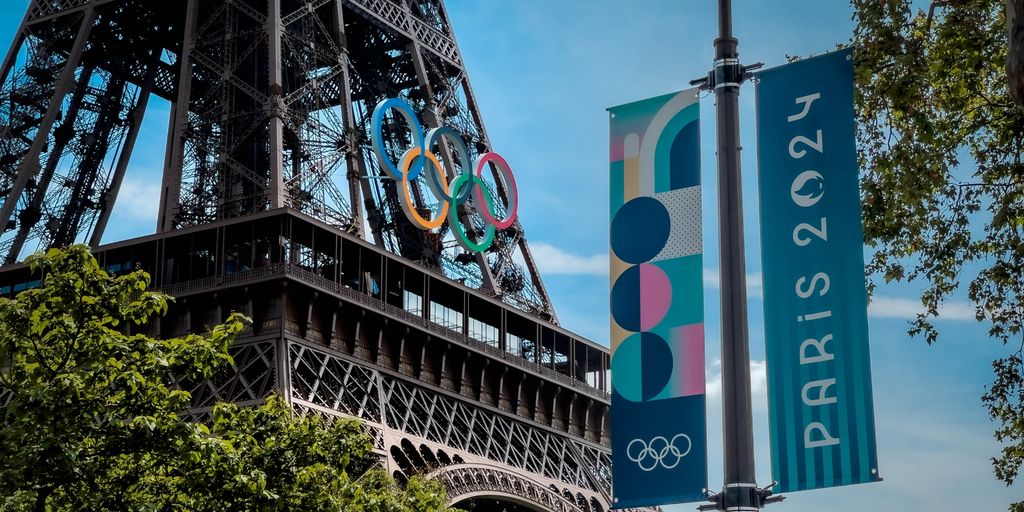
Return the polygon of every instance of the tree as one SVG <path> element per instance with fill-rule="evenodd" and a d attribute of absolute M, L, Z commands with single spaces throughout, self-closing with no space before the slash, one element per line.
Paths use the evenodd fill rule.
<path fill-rule="evenodd" d="M 8 365 L 0 374 L 0 395 L 6 403 L 0 423 L 0 495 L 31 501 L 35 510 L 82 508 L 95 496 L 106 496 L 113 506 L 132 502 L 132 482 L 148 471 L 151 458 L 171 457 L 199 433 L 199 426 L 178 420 L 178 415 L 190 405 L 190 395 L 172 386 L 176 379 L 202 380 L 217 367 L 230 361 L 227 347 L 243 324 L 237 315 L 205 336 L 191 335 L 184 339 L 154 340 L 141 335 L 128 336 L 116 328 L 124 322 L 139 324 L 167 311 L 167 296 L 145 290 L 149 277 L 140 271 L 113 278 L 100 269 L 86 246 L 75 246 L 65 251 L 53 250 L 31 256 L 25 262 L 43 277 L 42 287 L 20 293 L 16 299 L 0 299 L 0 361 Z"/>
<path fill-rule="evenodd" d="M 415 476 L 402 488 L 378 465 L 371 453 L 373 443 L 360 422 L 353 420 L 338 420 L 326 427 L 319 416 L 293 417 L 283 399 L 273 395 L 266 405 L 258 408 L 241 409 L 231 404 L 219 404 L 214 411 L 210 437 L 199 443 L 166 472 L 176 478 L 173 485 L 188 492 L 174 493 L 174 509 L 239 511 L 258 510 L 280 510 L 394 512 L 443 512 L 446 493 L 442 483 Z"/>
<path fill-rule="evenodd" d="M 356 510 L 372 512 L 420 512 L 444 510 L 445 489 L 440 483 L 415 477 L 402 489 L 377 465 L 370 438 L 359 421 L 340 419 L 328 425 L 317 416 L 295 417 L 283 398 L 273 395 L 260 407 L 242 409 L 230 404 L 216 405 L 209 425 L 180 420 L 192 400 L 178 383 L 205 379 L 232 360 L 227 348 L 248 319 L 236 314 L 210 332 L 181 339 L 157 340 L 141 335 L 128 335 L 118 328 L 127 322 L 137 325 L 166 312 L 169 296 L 146 290 L 150 278 L 142 270 L 114 277 L 101 270 L 85 245 L 31 256 L 26 263 L 42 276 L 41 287 L 23 292 L 15 299 L 0 299 L 0 486 L 0 510 L 178 510 L 201 511 L 296 510 Z"/>
<path fill-rule="evenodd" d="M 981 400 L 999 427 L 994 435 L 1005 444 L 1001 454 L 993 460 L 996 477 L 1010 485 L 1024 461 L 1024 303 L 1024 167 L 1020 158 L 1024 143 L 1024 113 L 1012 102 L 1006 71 L 1018 82 L 1019 65 L 1008 58 L 1006 0 L 953 0 L 931 3 L 928 11 L 912 9 L 908 0 L 852 0 L 855 13 L 856 72 L 859 155 L 861 159 L 865 241 L 876 249 L 867 270 L 885 280 L 922 280 L 926 286 L 921 298 L 926 311 L 911 323 L 910 335 L 923 335 L 929 344 L 939 339 L 931 320 L 939 316 L 939 306 L 963 286 L 980 322 L 988 320 L 990 336 L 1010 346 L 1010 354 L 993 362 L 995 377 Z M 1024 502 L 1010 507 L 1024 512 Z"/>

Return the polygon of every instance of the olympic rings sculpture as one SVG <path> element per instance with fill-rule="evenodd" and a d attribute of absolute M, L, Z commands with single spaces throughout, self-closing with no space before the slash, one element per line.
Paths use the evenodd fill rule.
<path fill-rule="evenodd" d="M 411 107 L 401 99 L 391 98 L 380 102 L 373 111 L 371 140 L 374 154 L 386 176 L 398 182 L 401 190 L 399 198 L 406 217 L 420 229 L 430 230 L 441 226 L 446 218 L 459 245 L 470 252 L 484 252 L 492 245 L 496 229 L 506 229 L 512 226 L 516 218 L 518 203 L 516 182 L 508 164 L 500 155 L 490 152 L 478 156 L 470 169 L 466 165 L 471 161 L 466 143 L 455 130 L 448 126 L 431 129 L 425 134 Z M 391 108 L 403 116 L 412 132 L 413 146 L 405 151 L 397 165 L 387 155 L 383 147 L 383 130 L 384 114 Z M 409 184 L 421 174 L 425 173 L 425 180 L 431 192 L 443 205 L 433 218 L 424 218 L 417 210 L 410 193 Z M 504 218 L 497 218 L 495 202 L 483 179 L 483 171 L 488 163 L 493 164 L 503 178 L 507 191 L 508 207 Z M 473 196 L 478 213 L 487 226 L 481 242 L 474 242 L 458 219 L 457 207 Z M 463 171 L 449 183 L 440 159 L 430 150 L 437 144 L 444 144 L 445 140 L 453 145 L 459 161 L 463 163 Z M 451 170 L 455 168 L 455 162 L 445 162 Z"/>
<path fill-rule="evenodd" d="M 660 465 L 666 469 L 672 469 L 688 454 L 692 447 L 692 442 L 686 434 L 680 433 L 673 437 L 671 441 L 661 436 L 654 437 L 649 444 L 640 439 L 634 439 L 627 445 L 627 455 L 631 461 L 636 462 L 642 471 L 652 471 Z M 687 448 L 682 452 L 676 444 L 681 437 L 687 441 Z M 642 446 L 637 453 L 634 449 L 635 444 Z M 668 463 L 675 456 L 674 462 Z"/>

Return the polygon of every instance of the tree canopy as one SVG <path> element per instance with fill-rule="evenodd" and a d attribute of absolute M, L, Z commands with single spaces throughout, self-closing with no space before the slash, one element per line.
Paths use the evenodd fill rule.
<path fill-rule="evenodd" d="M 85 245 L 31 255 L 25 262 L 42 275 L 41 286 L 0 303 L 0 511 L 124 510 L 179 511 L 322 510 L 384 512 L 422 512 L 444 510 L 445 490 L 440 483 L 415 477 L 402 488 L 379 467 L 369 436 L 359 421 L 347 419 L 326 421 L 315 415 L 296 417 L 282 397 L 271 396 L 263 406 L 241 409 L 229 403 L 216 406 L 207 424 L 181 420 L 192 399 L 178 383 L 203 380 L 231 361 L 228 348 L 248 320 L 236 313 L 207 333 L 163 341 L 125 332 L 124 323 L 140 324 L 167 311 L 168 296 L 148 290 L 149 276 L 140 270 L 113 277 L 101 269 Z"/>
<path fill-rule="evenodd" d="M 925 310 L 911 325 L 910 334 L 924 336 L 929 344 L 939 339 L 932 321 L 941 314 L 940 306 L 959 290 L 964 288 L 979 321 L 988 321 L 990 335 L 1010 347 L 1007 356 L 993 362 L 995 377 L 981 400 L 999 426 L 995 436 L 1005 447 L 993 460 L 996 478 L 1012 484 L 1024 460 L 1024 303 L 1024 166 L 1020 160 L 1024 139 L 1024 114 L 1014 103 L 1008 90 L 1006 0 L 954 0 L 924 4 L 928 10 L 916 9 L 910 0 L 853 0 L 855 27 L 858 145 L 861 161 L 865 240 L 875 250 L 867 270 L 885 280 L 918 280 L 925 285 L 921 298 Z M 1024 510 L 1019 502 L 1010 508 Z M 1011 71 L 1020 69 L 1011 62 Z"/>

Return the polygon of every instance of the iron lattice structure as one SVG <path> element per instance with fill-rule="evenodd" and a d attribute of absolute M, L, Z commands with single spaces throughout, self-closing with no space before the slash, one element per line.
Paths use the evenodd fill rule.
<path fill-rule="evenodd" d="M 100 242 L 128 164 L 149 99 L 154 94 L 173 103 L 156 230 L 163 232 L 287 206 L 359 236 L 369 235 L 377 245 L 495 296 L 520 309 L 557 321 L 520 224 L 499 232 L 489 251 L 480 255 L 461 252 L 445 225 L 431 232 L 416 229 L 402 213 L 395 182 L 385 178 L 369 147 L 370 115 L 378 101 L 395 97 L 411 103 L 425 127 L 449 126 L 462 136 L 473 154 L 490 151 L 490 144 L 442 0 L 195 0 L 176 2 L 114 0 L 34 0 L 0 69 L 0 186 L 5 199 L 0 209 L 0 252 L 10 264 L 27 250 L 81 241 Z M 390 155 L 411 144 L 411 130 L 397 119 L 389 118 L 383 133 Z M 436 209 L 422 176 L 412 184 L 412 195 L 421 209 Z M 459 213 L 472 234 L 482 233 L 483 224 L 470 201 Z M 487 181 L 501 211 L 508 205 L 504 183 L 494 171 Z M 458 162 L 448 146 L 438 148 L 452 163 L 452 175 L 471 162 Z"/>
<path fill-rule="evenodd" d="M 126 333 L 168 338 L 205 331 L 237 310 L 254 320 L 232 347 L 233 366 L 203 382 L 180 383 L 193 397 L 191 416 L 201 422 L 217 403 L 259 404 L 275 389 L 301 414 L 361 418 L 375 439 L 375 449 L 390 472 L 400 481 L 414 474 L 430 474 L 447 482 L 452 504 L 476 499 L 503 500 L 538 510 L 566 512 L 605 512 L 611 508 L 608 350 L 543 319 L 510 306 L 495 297 L 459 283 L 294 209 L 280 208 L 102 246 L 94 251 L 101 268 L 113 273 L 140 268 L 151 274 L 153 287 L 176 298 L 166 314 L 141 327 L 122 325 Z M 0 267 L 0 296 L 11 297 L 40 283 L 40 277 L 22 264 Z"/>
<path fill-rule="evenodd" d="M 40 281 L 16 261 L 28 250 L 84 241 L 98 247 L 122 183 L 152 95 L 171 103 L 156 234 L 96 248 L 95 254 L 108 273 L 141 267 L 153 276 L 153 286 L 178 298 L 167 315 L 140 329 L 150 336 L 170 337 L 205 330 L 236 310 L 255 320 L 233 348 L 235 365 L 204 382 L 184 384 L 193 393 L 193 417 L 202 418 L 218 400 L 255 405 L 276 389 L 301 413 L 362 418 L 374 435 L 379 456 L 398 479 L 425 472 L 447 482 L 452 502 L 483 498 L 506 500 L 530 508 L 563 512 L 602 512 L 612 508 L 608 428 L 609 351 L 559 326 L 519 224 L 498 232 L 491 249 L 478 255 L 460 252 L 447 226 L 421 232 L 405 219 L 394 180 L 386 179 L 369 144 L 371 112 L 380 100 L 397 97 L 411 105 L 424 128 L 450 126 L 466 141 L 472 155 L 490 151 L 490 145 L 442 0 L 33 0 L 0 70 L 0 252 L 0 295 L 12 296 Z M 384 153 L 393 158 L 413 140 L 412 130 L 401 118 L 386 117 L 383 130 Z M 479 236 L 483 225 L 470 200 L 457 211 L 470 236 Z M 505 184 L 495 172 L 485 179 L 501 215 L 508 206 Z M 418 208 L 438 211 L 421 176 L 410 184 Z M 456 174 L 469 165 L 444 141 L 434 149 Z"/>

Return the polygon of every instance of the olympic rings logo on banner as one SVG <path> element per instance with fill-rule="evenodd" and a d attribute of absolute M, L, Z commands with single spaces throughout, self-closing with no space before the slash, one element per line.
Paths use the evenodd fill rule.
<path fill-rule="evenodd" d="M 680 433 L 673 437 L 671 441 L 661 436 L 654 437 L 649 444 L 640 439 L 634 439 L 627 445 L 627 455 L 630 460 L 637 463 L 642 471 L 653 471 L 659 464 L 666 469 L 672 469 L 688 454 L 692 447 L 692 442 L 686 434 Z M 680 451 L 676 441 L 683 437 L 687 442 L 687 447 L 685 451 Z M 637 444 L 641 445 L 638 451 L 633 448 Z"/>
<path fill-rule="evenodd" d="M 478 156 L 470 169 L 466 166 L 470 161 L 469 152 L 464 140 L 456 131 L 447 126 L 431 129 L 425 135 L 411 107 L 401 99 L 394 98 L 381 101 L 373 110 L 371 139 L 373 151 L 381 168 L 389 178 L 400 183 L 399 199 L 405 214 L 412 223 L 421 229 L 430 230 L 441 226 L 446 218 L 458 243 L 467 251 L 482 252 L 488 249 L 493 241 L 496 229 L 507 229 L 515 222 L 518 206 L 517 187 L 509 165 L 500 155 L 490 152 Z M 404 152 L 397 165 L 386 154 L 383 147 L 383 130 L 384 114 L 391 108 L 403 116 L 412 132 L 413 146 Z M 432 218 L 424 218 L 415 207 L 408 185 L 423 172 L 431 192 L 443 206 Z M 483 238 L 478 244 L 472 240 L 459 220 L 456 206 L 464 203 L 471 195 L 474 199 L 478 213 L 487 225 Z M 497 218 L 495 202 L 483 179 L 483 170 L 490 162 L 503 178 L 507 190 L 508 208 L 504 218 Z M 431 151 L 433 146 L 451 142 L 464 171 L 449 182 L 438 156 Z M 453 169 L 455 162 L 444 162 Z"/>

